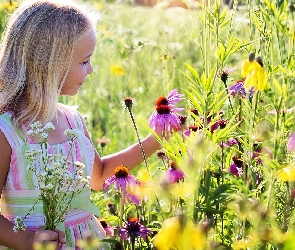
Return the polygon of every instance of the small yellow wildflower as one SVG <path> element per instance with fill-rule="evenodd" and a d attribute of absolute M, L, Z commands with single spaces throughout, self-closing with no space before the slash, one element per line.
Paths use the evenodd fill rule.
<path fill-rule="evenodd" d="M 111 68 L 111 72 L 112 71 L 114 75 L 125 75 L 125 70 L 121 67 L 116 66 L 112 66 Z"/>
<path fill-rule="evenodd" d="M 101 10 L 105 7 L 104 6 L 102 2 L 95 2 L 91 4 L 96 8 L 96 9 Z"/>
<path fill-rule="evenodd" d="M 77 241 L 77 246 L 78 246 L 83 249 L 87 250 L 96 249 L 100 246 L 100 240 L 98 238 L 91 236 L 93 235 L 89 232 L 91 231 L 86 231 L 83 233 L 83 237 L 82 239 Z"/>
<path fill-rule="evenodd" d="M 18 5 L 18 3 L 13 1 L 9 2 L 8 2 L 0 4 L 0 11 L 2 10 L 6 10 L 10 12 L 14 10 Z"/>
<path fill-rule="evenodd" d="M 258 57 L 254 60 L 255 54 L 250 52 L 249 59 L 243 61 L 241 67 L 241 74 L 244 79 L 245 77 L 244 85 L 245 83 L 245 87 L 248 91 L 251 87 L 253 87 L 257 90 L 261 91 L 264 90 L 267 84 L 267 74 L 263 68 L 261 59 L 262 58 Z"/>
<path fill-rule="evenodd" d="M 54 243 L 48 243 L 44 242 L 46 243 L 34 243 L 33 247 L 34 249 L 35 250 L 55 250 L 56 248 Z"/>
<path fill-rule="evenodd" d="M 288 165 L 288 166 L 278 170 L 277 175 L 278 179 L 282 181 L 295 181 L 295 163 L 292 163 L 294 164 Z"/>
<path fill-rule="evenodd" d="M 158 250 L 165 250 L 178 249 L 176 250 L 199 249 L 197 250 L 205 249 L 206 243 L 206 239 L 205 235 L 197 225 L 190 221 L 185 222 L 181 222 L 180 218 L 170 218 L 164 221 L 161 229 L 153 239 L 153 243 Z"/>

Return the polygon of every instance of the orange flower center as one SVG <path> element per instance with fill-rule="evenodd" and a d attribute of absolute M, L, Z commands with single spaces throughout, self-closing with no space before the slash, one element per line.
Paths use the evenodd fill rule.
<path fill-rule="evenodd" d="M 138 218 L 132 217 L 128 219 L 128 222 L 137 222 L 139 220 L 137 219 Z"/>
<path fill-rule="evenodd" d="M 168 105 L 168 100 L 163 96 L 162 96 L 158 98 L 156 102 L 156 106 L 164 105 Z"/>
<path fill-rule="evenodd" d="M 114 173 L 114 175 L 118 178 L 126 178 L 128 176 L 129 172 L 128 168 L 124 165 L 123 165 L 116 167 Z"/>

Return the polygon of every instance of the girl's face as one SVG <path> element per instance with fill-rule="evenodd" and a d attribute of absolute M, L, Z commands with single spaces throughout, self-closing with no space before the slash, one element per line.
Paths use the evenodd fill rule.
<path fill-rule="evenodd" d="M 61 95 L 65 95 L 72 96 L 76 95 L 86 79 L 88 74 L 90 74 L 93 72 L 93 68 L 90 62 L 90 58 L 94 51 L 96 43 L 96 37 L 95 33 L 92 29 L 88 34 L 79 40 L 76 45 L 72 64 L 69 71 L 68 75 L 61 90 Z"/>

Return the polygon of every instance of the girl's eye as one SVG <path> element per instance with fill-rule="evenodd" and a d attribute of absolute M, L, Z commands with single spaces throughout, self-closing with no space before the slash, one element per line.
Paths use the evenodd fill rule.
<path fill-rule="evenodd" d="M 89 62 L 90 61 L 86 61 L 81 64 L 86 65 L 89 63 Z"/>

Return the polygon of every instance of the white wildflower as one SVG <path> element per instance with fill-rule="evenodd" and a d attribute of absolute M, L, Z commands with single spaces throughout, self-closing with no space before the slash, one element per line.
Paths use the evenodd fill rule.
<path fill-rule="evenodd" d="M 48 189 L 52 189 L 54 187 L 53 184 L 49 183 L 46 187 Z"/>
<path fill-rule="evenodd" d="M 45 130 L 49 132 L 50 131 L 55 129 L 55 127 L 52 122 L 47 122 L 49 123 L 45 124 L 46 125 L 42 128 Z"/>
<path fill-rule="evenodd" d="M 77 161 L 73 163 L 75 164 L 74 165 L 78 168 L 82 169 L 85 168 L 85 165 L 82 163 L 78 161 Z"/>
<path fill-rule="evenodd" d="M 71 140 L 72 138 L 72 140 L 78 137 L 81 133 L 81 131 L 77 129 L 67 129 L 64 131 L 64 135 L 68 136 L 68 138 L 69 136 Z"/>

